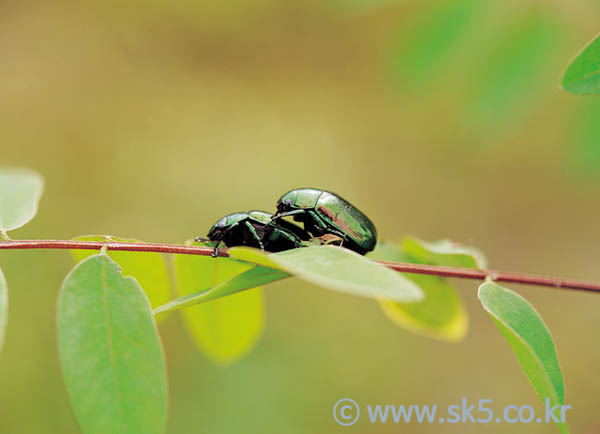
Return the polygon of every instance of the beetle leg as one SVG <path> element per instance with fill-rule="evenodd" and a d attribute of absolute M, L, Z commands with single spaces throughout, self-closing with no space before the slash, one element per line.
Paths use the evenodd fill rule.
<path fill-rule="evenodd" d="M 195 237 L 194 240 L 196 242 L 209 242 L 210 240 L 210 239 L 198 236 L 199 237 Z"/>
<path fill-rule="evenodd" d="M 333 228 L 324 221 L 322 217 L 316 212 L 311 210 L 309 213 L 313 220 L 317 223 L 319 227 L 324 233 L 324 235 L 330 234 L 341 240 L 340 245 L 341 247 L 346 239 L 346 235 L 342 232 L 338 230 Z M 330 241 L 325 244 L 328 244 L 332 241 Z"/>
<path fill-rule="evenodd" d="M 329 226 L 318 213 L 312 210 L 308 211 L 308 213 L 311 217 L 314 222 L 316 222 L 320 230 L 325 233 L 332 233 Z"/>
<path fill-rule="evenodd" d="M 272 216 L 272 220 L 274 220 L 290 216 L 298 215 L 306 212 L 306 210 L 302 209 L 297 209 L 299 210 L 294 210 L 285 212 L 278 214 L 276 212 L 276 214 Z"/>
<path fill-rule="evenodd" d="M 277 229 L 284 230 L 291 233 L 298 239 L 301 241 L 308 241 L 311 237 L 306 230 L 297 225 L 286 220 L 279 220 L 275 223 L 271 222 L 267 225 Z"/>
<path fill-rule="evenodd" d="M 326 234 L 318 238 L 321 240 L 321 245 L 328 245 L 337 242 L 341 243 L 338 246 L 342 247 L 344 239 L 344 238 L 337 235 L 331 234 Z"/>
<path fill-rule="evenodd" d="M 294 234 L 288 232 L 284 230 L 279 230 L 279 235 L 285 238 L 290 241 L 296 245 L 296 247 L 305 247 L 305 245 L 303 244 L 301 239 Z"/>
<path fill-rule="evenodd" d="M 329 232 L 334 235 L 342 239 L 343 240 L 345 240 L 345 234 L 344 234 L 340 231 L 333 229 L 329 229 Z"/>
<path fill-rule="evenodd" d="M 245 224 L 249 230 L 252 236 L 258 243 L 261 250 L 265 250 L 264 247 L 263 243 L 259 236 L 254 227 L 250 222 L 246 221 Z"/>
<path fill-rule="evenodd" d="M 213 253 L 211 253 L 211 257 L 216 258 L 218 257 L 219 253 L 218 245 L 219 246 L 221 242 L 219 239 L 214 247 Z"/>
<path fill-rule="evenodd" d="M 344 241 L 346 240 L 345 235 L 340 232 L 336 231 L 334 232 L 333 232 L 335 237 L 336 236 L 339 237 L 340 241 L 339 247 L 343 247 Z"/>

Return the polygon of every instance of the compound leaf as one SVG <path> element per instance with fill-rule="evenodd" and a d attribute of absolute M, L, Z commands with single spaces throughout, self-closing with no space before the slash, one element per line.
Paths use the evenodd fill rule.
<path fill-rule="evenodd" d="M 502 287 L 493 282 L 486 282 L 479 287 L 478 296 L 484 308 L 490 315 L 511 347 L 531 383 L 543 402 L 548 398 L 551 406 L 564 405 L 564 388 L 563 379 L 554 344 L 550 332 L 537 311 L 523 297 L 512 291 Z M 564 433 L 569 432 L 566 423 L 559 423 L 558 427 Z M 556 418 L 560 419 L 560 415 L 556 414 Z"/>
<path fill-rule="evenodd" d="M 0 168 L 0 234 L 6 235 L 6 232 L 21 227 L 31 220 L 37 212 L 38 206 L 43 190 L 44 182 L 42 177 L 38 173 L 28 169 L 8 168 Z"/>
<path fill-rule="evenodd" d="M 119 267 L 111 258 L 101 253 L 92 256 L 79 263 L 69 274 L 63 283 L 59 299 L 57 319 L 60 360 L 71 403 L 78 423 L 84 434 L 156 434 L 164 432 L 167 418 L 167 394 L 165 361 L 162 348 L 147 298 L 137 282 L 132 278 L 123 276 Z"/>

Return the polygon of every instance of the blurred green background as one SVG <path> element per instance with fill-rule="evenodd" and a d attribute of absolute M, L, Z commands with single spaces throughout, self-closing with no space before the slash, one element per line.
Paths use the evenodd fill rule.
<path fill-rule="evenodd" d="M 28 226 L 11 234 L 15 238 L 70 238 L 80 234 L 105 233 L 158 242 L 179 242 L 203 233 L 224 213 L 255 208 L 272 210 L 279 195 L 293 187 L 316 186 L 340 193 L 373 218 L 383 239 L 396 240 L 409 233 L 429 241 L 447 236 L 482 248 L 494 268 L 599 281 L 600 98 L 572 96 L 559 90 L 560 75 L 571 57 L 598 32 L 598 1 L 371 0 L 187 2 L 183 0 L 56 2 L 6 0 L 0 4 L 0 164 L 33 167 L 46 177 L 47 185 L 38 216 Z M 446 344 L 410 334 L 386 319 L 375 302 L 324 291 L 293 278 L 267 287 L 267 329 L 257 348 L 246 359 L 228 368 L 215 367 L 193 346 L 176 314 L 160 325 L 167 355 L 171 391 L 169 433 L 382 433 L 409 430 L 413 433 L 554 433 L 557 428 L 548 424 L 417 424 L 370 424 L 364 416 L 354 427 L 339 427 L 332 418 L 333 403 L 348 396 L 361 404 L 436 404 L 443 409 L 465 397 L 470 401 L 491 397 L 496 413 L 509 403 L 544 410 L 503 337 L 477 303 L 475 282 L 456 282 L 471 314 L 471 330 L 463 344 Z M 23 251 L 0 253 L 11 293 L 10 318 L 6 345 L 0 356 L 0 433 L 78 433 L 58 365 L 54 312 L 58 288 L 73 263 L 67 252 Z M 517 289 L 536 306 L 553 332 L 565 378 L 569 421 L 574 433 L 597 433 L 600 429 L 597 407 L 600 355 L 597 333 L 600 299 L 594 295 L 521 287 Z"/>

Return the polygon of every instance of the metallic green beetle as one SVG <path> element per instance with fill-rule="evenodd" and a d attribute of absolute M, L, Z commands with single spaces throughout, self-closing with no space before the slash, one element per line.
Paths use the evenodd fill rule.
<path fill-rule="evenodd" d="M 272 221 L 272 215 L 262 211 L 250 211 L 233 213 L 225 216 L 220 219 L 211 227 L 206 238 L 197 237 L 195 241 L 210 241 L 217 242 L 213 256 L 218 256 L 218 247 L 221 242 L 229 247 L 238 246 L 249 246 L 273 252 L 281 251 L 305 246 L 301 243 L 310 238 L 307 232 L 298 226 L 285 220 L 276 223 Z"/>
<path fill-rule="evenodd" d="M 293 216 L 294 220 L 304 223 L 304 229 L 316 237 L 321 237 L 325 235 L 331 235 L 339 237 L 342 246 L 362 254 L 373 250 L 377 241 L 377 232 L 375 226 L 369 218 L 346 200 L 334 193 L 322 190 L 309 188 L 290 190 L 277 201 L 277 212 L 273 217 L 274 221 L 280 222 L 282 217 Z"/>

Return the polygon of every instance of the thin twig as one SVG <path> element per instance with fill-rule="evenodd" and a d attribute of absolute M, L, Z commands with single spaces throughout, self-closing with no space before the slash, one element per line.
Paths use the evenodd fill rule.
<path fill-rule="evenodd" d="M 375 261 L 389 268 L 399 272 L 478 280 L 484 280 L 489 277 L 494 281 L 547 287 L 560 289 L 577 290 L 600 293 L 600 284 L 581 281 L 492 270 L 474 269 L 383 261 Z M 175 254 L 185 254 L 209 256 L 213 253 L 213 248 L 202 246 L 192 246 L 171 244 L 153 243 L 108 242 L 86 241 L 53 240 L 9 240 L 0 242 L 0 249 L 76 249 L 99 250 L 106 245 L 108 250 L 123 251 L 170 253 Z M 219 257 L 229 257 L 226 249 L 219 249 Z"/>

